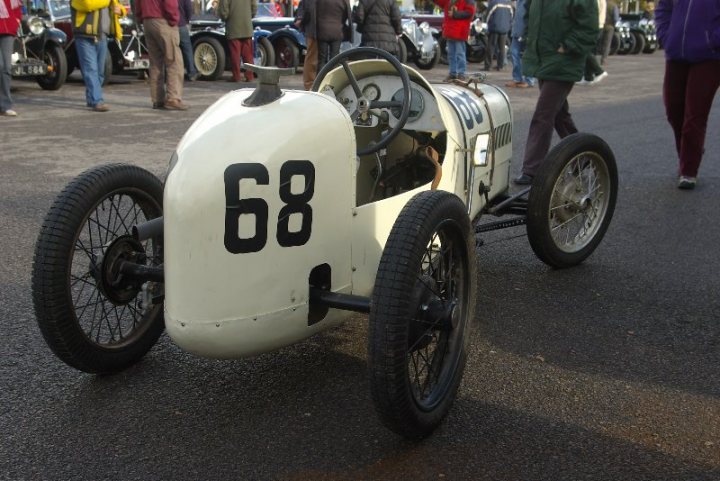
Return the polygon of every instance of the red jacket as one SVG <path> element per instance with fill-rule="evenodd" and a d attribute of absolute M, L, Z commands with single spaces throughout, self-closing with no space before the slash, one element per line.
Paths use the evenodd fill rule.
<path fill-rule="evenodd" d="M 21 8 L 11 9 L 10 0 L 0 0 L 5 8 L 9 15 L 7 18 L 0 18 L 0 35 L 9 35 L 16 36 L 20 19 L 22 15 Z"/>
<path fill-rule="evenodd" d="M 475 0 L 434 0 L 432 1 L 444 10 L 444 18 L 442 28 L 442 36 L 446 39 L 467 41 L 470 29 L 470 25 L 473 19 L 475 12 Z"/>
<path fill-rule="evenodd" d="M 165 18 L 170 26 L 174 26 L 178 25 L 180 17 L 178 0 L 136 0 L 134 6 L 134 13 L 136 20 L 140 22 L 145 19 L 152 18 Z"/>

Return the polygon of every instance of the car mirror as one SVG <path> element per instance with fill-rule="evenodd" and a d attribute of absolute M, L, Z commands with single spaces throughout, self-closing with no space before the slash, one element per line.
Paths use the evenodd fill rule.
<path fill-rule="evenodd" d="M 473 159 L 474 165 L 479 166 L 483 166 L 487 165 L 487 151 L 489 143 L 489 134 L 478 134 L 475 139 L 473 153 Z"/>

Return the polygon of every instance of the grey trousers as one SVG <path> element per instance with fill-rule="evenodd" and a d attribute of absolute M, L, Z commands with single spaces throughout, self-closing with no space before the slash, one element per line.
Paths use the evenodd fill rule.
<path fill-rule="evenodd" d="M 538 80 L 540 92 L 530 126 L 525 151 L 522 170 L 524 174 L 535 176 L 550 148 L 554 128 L 558 135 L 563 138 L 574 133 L 578 132 L 570 114 L 567 98 L 573 87 L 575 82 L 570 82 L 551 80 Z"/>
<path fill-rule="evenodd" d="M 13 105 L 10 91 L 12 54 L 14 37 L 10 35 L 2 35 L 0 38 L 0 112 L 4 112 L 11 109 Z"/>

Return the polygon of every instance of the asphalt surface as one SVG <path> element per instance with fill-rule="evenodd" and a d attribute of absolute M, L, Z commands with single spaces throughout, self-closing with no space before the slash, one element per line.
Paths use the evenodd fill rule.
<path fill-rule="evenodd" d="M 676 155 L 662 105 L 662 52 L 651 55 L 610 57 L 608 78 L 597 86 L 575 88 L 569 99 L 579 128 L 602 136 L 614 150 L 620 170 L 620 189 L 614 219 L 601 246 L 581 267 L 552 271 L 535 257 L 521 227 L 488 235 L 480 252 L 482 310 L 463 382 L 451 414 L 434 435 L 421 442 L 405 442 L 379 424 L 371 403 L 366 372 L 366 318 L 357 315 L 351 323 L 289 348 L 248 360 L 208 361 L 183 352 L 165 336 L 138 365 L 116 376 L 98 377 L 77 372 L 57 360 L 42 340 L 31 305 L 30 276 L 34 244 L 41 222 L 56 193 L 75 175 L 96 164 L 120 161 L 138 164 L 162 175 L 176 143 L 202 110 L 235 85 L 224 82 L 186 84 L 187 112 L 152 111 L 146 83 L 131 76 L 116 76 L 105 90 L 111 113 L 92 113 L 84 107 L 84 87 L 76 76 L 58 92 L 45 92 L 32 82 L 13 82 L 18 119 L 0 118 L 1 235 L 0 290 L 0 476 L 0 480 L 518 480 L 579 481 L 720 480 L 720 222 L 720 100 L 714 103 L 697 190 L 688 192 L 675 189 Z M 514 150 L 520 160 L 537 90 L 510 90 L 515 115 Z M 491 81 L 505 84 L 509 72 L 491 73 Z M 427 75 L 439 81 L 447 72 L 442 65 Z M 296 88 L 302 83 L 298 74 L 284 84 Z"/>

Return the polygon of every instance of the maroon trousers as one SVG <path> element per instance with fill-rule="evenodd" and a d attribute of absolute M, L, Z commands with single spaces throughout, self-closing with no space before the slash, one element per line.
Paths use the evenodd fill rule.
<path fill-rule="evenodd" d="M 578 131 L 570 113 L 567 98 L 574 86 L 574 82 L 551 80 L 538 80 L 540 92 L 530 126 L 525 151 L 522 170 L 524 174 L 535 176 L 550 148 L 554 129 L 562 139 Z"/>
<path fill-rule="evenodd" d="M 691 177 L 696 177 L 702 159 L 707 122 L 715 94 L 720 84 L 720 60 L 709 60 L 704 62 L 690 63 L 675 61 L 667 61 L 663 89 L 663 95 L 667 118 L 674 132 L 676 147 L 679 158 L 679 175 Z"/>
<path fill-rule="evenodd" d="M 229 46 L 232 64 L 231 68 L 234 81 L 241 81 L 242 77 L 240 62 L 241 56 L 243 62 L 249 64 L 253 64 L 254 60 L 252 38 L 245 38 L 241 39 L 229 39 Z M 249 70 L 245 70 L 245 76 L 248 81 L 254 81 L 254 74 Z"/>

